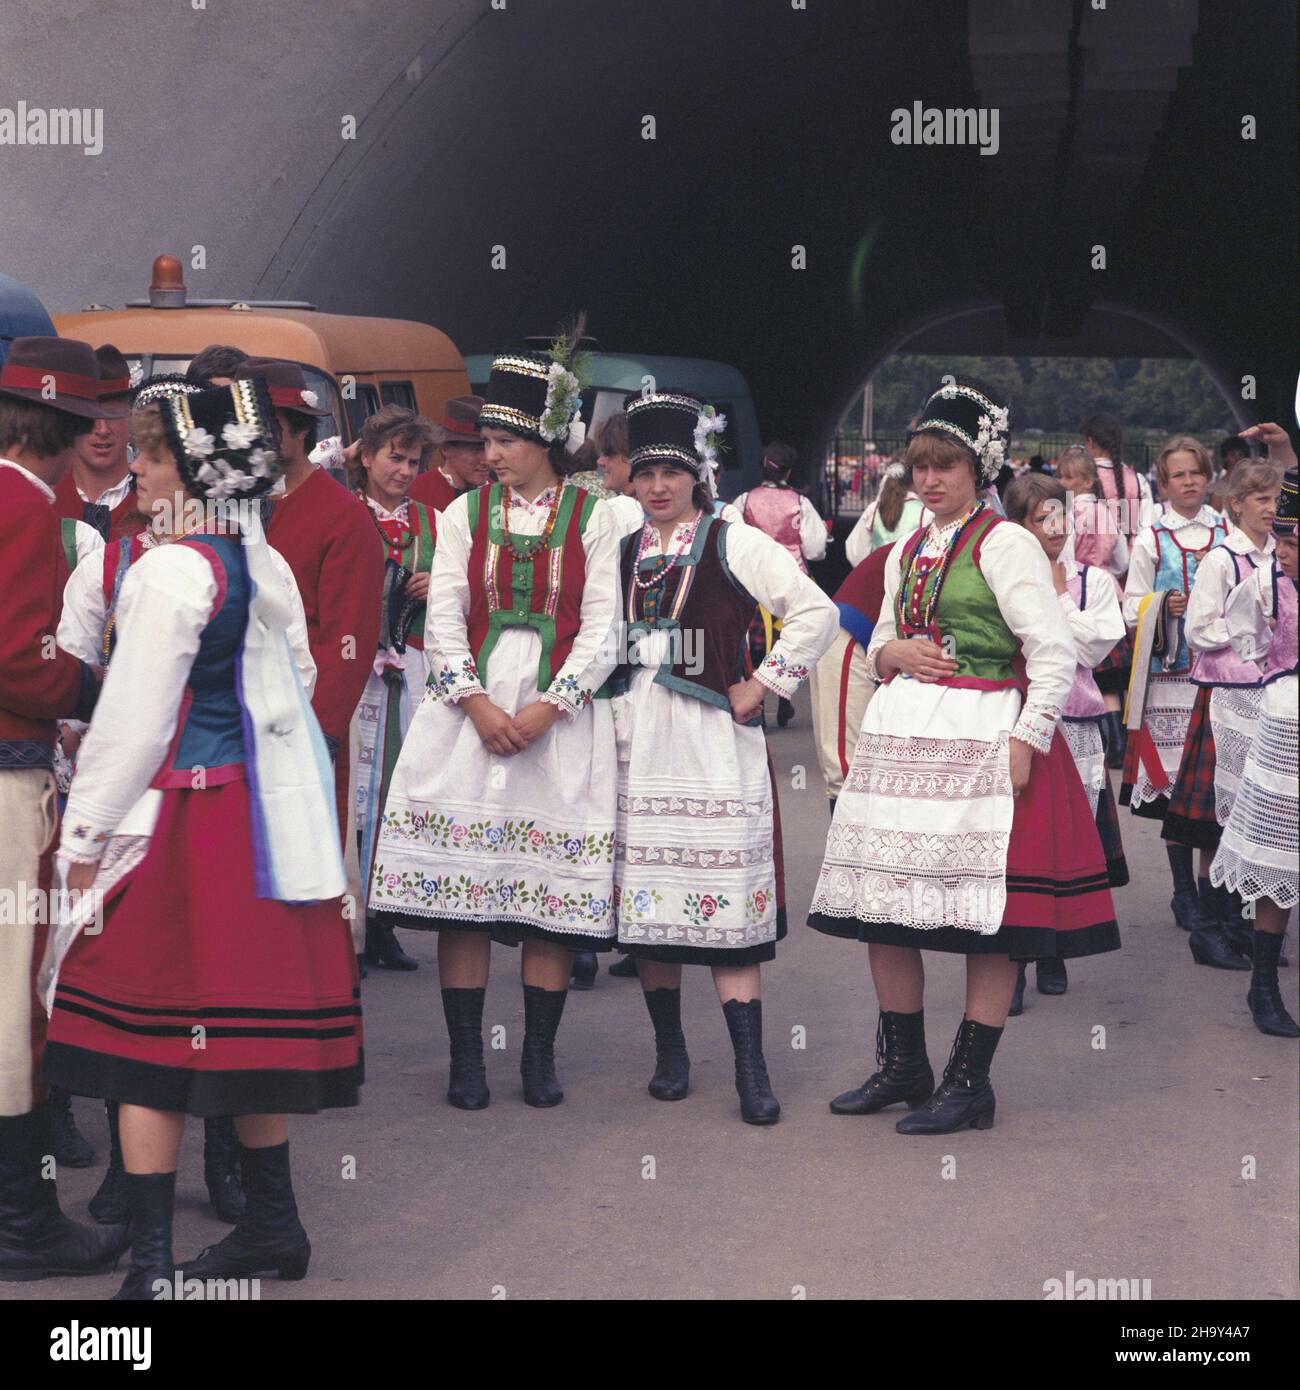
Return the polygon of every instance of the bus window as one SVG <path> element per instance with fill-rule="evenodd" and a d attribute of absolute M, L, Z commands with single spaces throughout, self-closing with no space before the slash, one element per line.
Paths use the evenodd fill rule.
<path fill-rule="evenodd" d="M 385 381 L 380 383 L 380 396 L 384 405 L 394 404 L 413 411 L 418 410 L 415 392 L 412 384 L 408 381 Z"/>
<path fill-rule="evenodd" d="M 359 439 L 365 420 L 379 409 L 379 399 L 377 391 L 373 385 L 358 382 L 355 386 L 356 394 L 355 399 L 345 400 L 345 405 L 352 439 Z"/>

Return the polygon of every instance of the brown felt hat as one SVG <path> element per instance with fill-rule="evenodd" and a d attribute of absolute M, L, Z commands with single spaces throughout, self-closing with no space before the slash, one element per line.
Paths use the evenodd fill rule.
<path fill-rule="evenodd" d="M 268 358 L 249 357 L 235 369 L 234 378 L 239 381 L 256 377 L 265 381 L 273 406 L 313 416 L 325 416 L 331 414 L 330 408 L 320 404 L 318 394 L 309 388 L 302 368 L 298 363 Z"/>
<path fill-rule="evenodd" d="M 0 394 L 42 405 L 55 410 L 89 419 L 123 418 L 130 412 L 128 399 L 101 399 L 102 375 L 100 360 L 89 344 L 73 339 L 50 337 L 23 337 L 13 340 L 6 359 L 0 370 Z"/>

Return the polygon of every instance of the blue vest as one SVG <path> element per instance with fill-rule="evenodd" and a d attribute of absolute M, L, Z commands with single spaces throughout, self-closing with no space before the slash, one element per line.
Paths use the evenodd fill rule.
<path fill-rule="evenodd" d="M 185 543 L 213 552 L 217 562 L 216 571 L 224 572 L 226 584 L 225 598 L 203 632 L 188 684 L 189 703 L 175 741 L 160 776 L 201 767 L 208 770 L 243 765 L 245 756 L 242 707 L 238 697 L 238 662 L 247 625 L 252 588 L 240 537 L 203 535 Z M 191 779 L 167 779 L 186 786 Z"/>
<path fill-rule="evenodd" d="M 1157 563 L 1152 585 L 1153 591 L 1172 590 L 1190 596 L 1199 562 L 1208 551 L 1222 543 L 1228 535 L 1227 523 L 1219 517 L 1210 529 L 1210 537 L 1204 548 L 1197 550 L 1184 549 L 1176 540 L 1176 534 L 1157 520 L 1152 528 L 1157 550 Z M 1152 657 L 1151 673 L 1184 674 L 1191 668 L 1183 623 L 1179 622 L 1179 644 L 1175 664 L 1166 668 L 1161 657 Z"/>

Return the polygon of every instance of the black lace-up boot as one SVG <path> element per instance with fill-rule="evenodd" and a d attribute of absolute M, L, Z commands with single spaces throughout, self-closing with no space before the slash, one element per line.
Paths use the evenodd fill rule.
<path fill-rule="evenodd" d="M 989 1080 L 989 1068 L 1003 1030 L 963 1018 L 941 1084 L 925 1104 L 897 1122 L 896 1131 L 906 1134 L 945 1134 L 968 1128 L 989 1129 L 994 1123 L 995 1096 Z"/>
<path fill-rule="evenodd" d="M 466 1110 L 485 1109 L 491 1099 L 486 1077 L 482 1032 L 482 1019 L 486 992 L 484 988 L 443 988 L 441 993 L 450 1046 L 450 1073 L 447 1101 L 454 1107 Z"/>
<path fill-rule="evenodd" d="M 927 1056 L 924 1031 L 924 1013 L 922 1009 L 914 1013 L 882 1011 L 879 1015 L 876 1039 L 876 1071 L 859 1087 L 839 1095 L 829 1103 L 833 1113 L 846 1115 L 868 1115 L 901 1101 L 913 1110 L 927 1099 L 934 1090 L 934 1075 Z"/>
<path fill-rule="evenodd" d="M 690 1065 L 680 1018 L 681 992 L 679 988 L 661 988 L 644 992 L 645 1002 L 654 1027 L 656 1047 L 656 1068 L 648 1087 L 649 1093 L 657 1099 L 671 1101 L 682 1099 L 687 1095 L 689 1087 Z"/>

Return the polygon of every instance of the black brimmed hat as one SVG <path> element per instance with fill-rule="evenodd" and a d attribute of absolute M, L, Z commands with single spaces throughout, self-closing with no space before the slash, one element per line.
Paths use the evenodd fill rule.
<path fill-rule="evenodd" d="M 921 433 L 943 433 L 962 444 L 973 454 L 985 485 L 994 482 L 1006 458 L 1009 422 L 1007 408 L 997 405 L 987 393 L 972 384 L 950 381 L 933 393 L 922 408 L 916 425 L 909 435 L 909 440 Z"/>
<path fill-rule="evenodd" d="M 159 400 L 165 436 L 187 490 L 196 496 L 218 501 L 256 498 L 271 489 L 284 467 L 279 455 L 279 431 L 266 381 L 257 376 L 223 387 L 208 388 L 189 394 L 164 394 Z"/>

